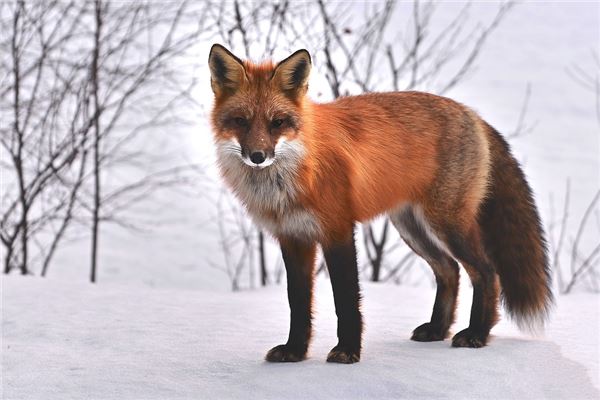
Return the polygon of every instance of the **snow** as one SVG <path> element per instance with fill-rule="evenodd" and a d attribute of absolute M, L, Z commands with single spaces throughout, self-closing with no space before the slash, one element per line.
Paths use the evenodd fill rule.
<path fill-rule="evenodd" d="M 335 344 L 335 316 L 329 282 L 322 278 L 317 285 L 315 332 L 310 358 L 297 364 L 268 364 L 262 359 L 269 348 L 284 341 L 288 326 L 288 310 L 284 287 L 234 293 L 163 289 L 105 284 L 101 286 L 32 277 L 8 276 L 2 281 L 2 386 L 4 399 L 115 399 L 254 398 L 269 399 L 292 398 L 379 398 L 554 398 L 587 399 L 599 398 L 598 351 L 599 304 L 597 295 L 581 294 L 560 298 L 545 338 L 532 338 L 517 332 L 510 322 L 504 320 L 493 330 L 494 336 L 489 346 L 481 349 L 454 349 L 448 342 L 419 343 L 408 340 L 411 330 L 428 318 L 434 298 L 434 289 L 385 285 L 365 284 L 363 309 L 366 323 L 362 361 L 354 366 L 325 363 L 326 352 Z M 466 325 L 470 301 L 462 300 L 455 332 Z M 463 285 L 461 299 L 470 298 L 468 285 Z"/>

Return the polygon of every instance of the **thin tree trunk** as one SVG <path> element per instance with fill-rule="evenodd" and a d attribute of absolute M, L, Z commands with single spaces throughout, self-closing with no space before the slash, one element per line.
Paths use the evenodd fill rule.
<path fill-rule="evenodd" d="M 266 287 L 268 279 L 268 275 L 266 267 L 265 253 L 264 240 L 264 234 L 261 229 L 258 236 L 259 240 L 259 253 L 260 261 L 261 281 L 261 285 Z"/>
<path fill-rule="evenodd" d="M 83 150 L 82 155 L 79 173 L 78 174 L 77 180 L 71 190 L 66 212 L 61 225 L 54 237 L 47 255 L 44 260 L 41 276 L 45 277 L 47 273 L 49 265 L 68 226 L 71 221 L 73 215 L 73 211 L 79 190 L 84 181 L 85 168 L 87 157 L 87 150 Z M 85 140 L 80 147 L 83 149 L 85 148 Z"/>
<path fill-rule="evenodd" d="M 99 153 L 100 149 L 100 111 L 98 89 L 98 85 L 99 81 L 98 76 L 99 65 L 98 65 L 100 49 L 100 37 L 102 24 L 101 7 L 102 7 L 101 0 L 95 0 L 95 20 L 96 24 L 95 28 L 92 67 L 91 75 L 92 83 L 92 94 L 94 102 L 94 128 L 93 161 L 94 191 L 92 223 L 92 238 L 91 261 L 91 276 L 90 278 L 92 283 L 96 282 L 97 276 L 98 247 L 99 225 L 100 197 L 100 157 Z"/>
<path fill-rule="evenodd" d="M 372 274 L 371 281 L 374 282 L 379 282 L 380 280 L 380 276 L 381 258 L 379 253 L 376 258 L 372 263 Z"/>
<path fill-rule="evenodd" d="M 11 45 L 13 61 L 14 85 L 14 128 L 17 139 L 17 154 L 13 156 L 16 170 L 19 188 L 19 201 L 21 208 L 21 219 L 19 225 L 21 236 L 21 250 L 22 256 L 20 268 L 22 275 L 28 274 L 28 207 L 26 193 L 26 187 L 23 166 L 23 148 L 24 140 L 20 125 L 20 118 L 19 114 L 20 104 L 20 56 L 17 46 L 17 35 L 21 12 L 24 8 L 24 2 L 20 1 L 15 12 L 15 16 L 13 26 L 13 33 Z M 8 263 L 7 267 L 10 271 L 10 266 Z"/>
<path fill-rule="evenodd" d="M 381 277 L 381 266 L 382 266 L 385 248 L 385 245 L 387 241 L 387 236 L 389 225 L 389 220 L 385 220 L 381 236 L 379 241 L 376 241 L 373 232 L 372 225 L 369 225 L 368 230 L 369 235 L 371 244 L 375 253 L 374 257 L 370 261 L 372 266 L 372 270 L 371 281 L 375 282 L 379 282 Z"/>
<path fill-rule="evenodd" d="M 14 243 L 13 245 L 12 243 L 10 247 L 7 246 L 7 251 L 5 256 L 4 265 L 4 273 L 7 274 L 9 273 L 11 269 L 11 265 L 10 261 L 12 257 Z"/>

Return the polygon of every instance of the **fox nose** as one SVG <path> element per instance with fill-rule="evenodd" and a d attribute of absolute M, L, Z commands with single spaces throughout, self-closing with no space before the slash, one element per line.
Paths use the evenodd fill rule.
<path fill-rule="evenodd" d="M 251 161 L 256 164 L 260 164 L 265 161 L 266 157 L 266 155 L 264 151 L 256 151 L 251 153 L 250 158 Z"/>

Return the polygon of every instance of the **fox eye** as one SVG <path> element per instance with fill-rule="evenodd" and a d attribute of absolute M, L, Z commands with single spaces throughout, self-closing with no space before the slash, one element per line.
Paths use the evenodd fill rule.
<path fill-rule="evenodd" d="M 283 119 L 274 119 L 271 123 L 272 127 L 274 128 L 278 128 L 282 126 L 284 121 Z"/>
<path fill-rule="evenodd" d="M 235 124 L 236 125 L 240 127 L 246 127 L 248 123 L 246 119 L 242 117 L 235 117 L 233 120 Z"/>

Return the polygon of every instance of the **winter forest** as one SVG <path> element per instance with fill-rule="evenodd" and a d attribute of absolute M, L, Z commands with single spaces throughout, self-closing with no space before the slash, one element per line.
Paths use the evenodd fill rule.
<path fill-rule="evenodd" d="M 143 1 L 0 0 L 0 256 L 2 272 L 2 394 L 6 399 L 133 398 L 275 398 L 597 398 L 600 394 L 600 145 L 600 4 L 596 2 L 480 1 Z M 323 255 L 317 255 L 315 332 L 309 360 L 292 365 L 264 364 L 264 353 L 286 335 L 289 319 L 285 270 L 277 242 L 254 224 L 219 176 L 209 117 L 213 102 L 207 56 L 213 43 L 220 43 L 242 59 L 280 61 L 299 49 L 308 49 L 312 59 L 308 96 L 319 103 L 361 93 L 418 90 L 449 97 L 470 107 L 506 137 L 532 188 L 546 235 L 555 303 L 545 334 L 522 333 L 505 317 L 493 330 L 490 345 L 480 350 L 450 348 L 447 341 L 430 344 L 408 341 L 413 328 L 429 318 L 437 284 L 430 267 L 405 244 L 385 217 L 355 226 L 365 322 L 363 360 L 355 366 L 327 366 L 323 358 L 336 339 L 334 304 Z M 467 324 L 472 288 L 462 276 L 456 330 Z"/>

